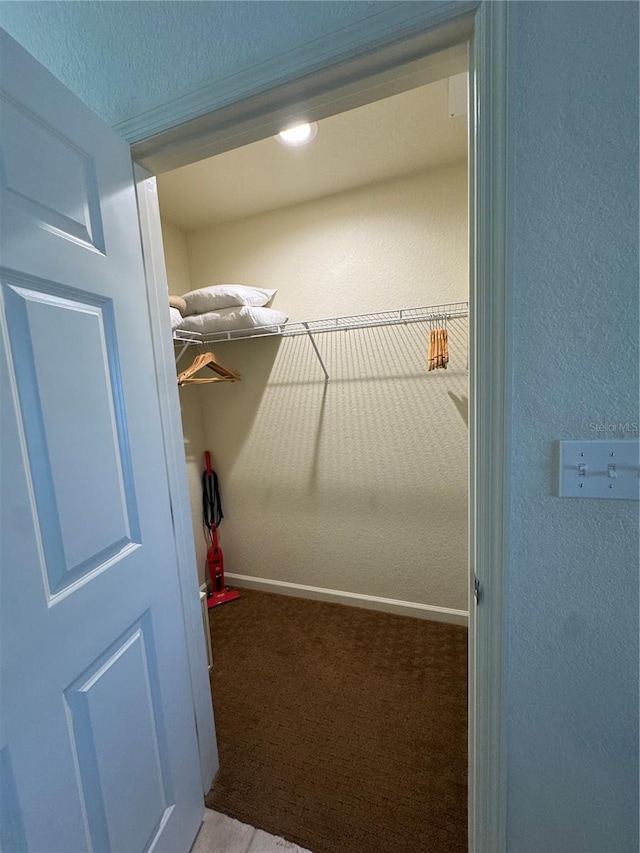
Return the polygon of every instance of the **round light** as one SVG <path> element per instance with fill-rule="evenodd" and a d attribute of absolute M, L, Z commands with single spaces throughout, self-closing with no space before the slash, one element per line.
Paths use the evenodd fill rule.
<path fill-rule="evenodd" d="M 300 123 L 285 129 L 279 133 L 276 137 L 281 143 L 290 146 L 301 146 L 309 143 L 316 137 L 318 130 L 317 122 L 310 123 Z"/>

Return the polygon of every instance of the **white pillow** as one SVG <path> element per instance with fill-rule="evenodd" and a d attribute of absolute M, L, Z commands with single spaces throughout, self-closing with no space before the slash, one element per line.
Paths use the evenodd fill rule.
<path fill-rule="evenodd" d="M 187 317 L 183 319 L 180 326 L 181 330 L 207 334 L 222 331 L 232 331 L 248 329 L 254 330 L 258 327 L 268 327 L 263 331 L 276 331 L 276 327 L 287 322 L 288 316 L 283 312 L 263 307 L 237 306 Z"/>
<path fill-rule="evenodd" d="M 171 326 L 172 332 L 181 325 L 183 321 L 183 317 L 178 309 L 174 307 L 170 307 L 169 310 L 170 312 Z"/>
<path fill-rule="evenodd" d="M 245 305 L 260 307 L 265 305 L 273 298 L 277 291 L 235 284 L 224 284 L 200 289 L 183 294 L 183 298 L 186 304 L 186 315 L 200 314 L 221 309 Z"/>

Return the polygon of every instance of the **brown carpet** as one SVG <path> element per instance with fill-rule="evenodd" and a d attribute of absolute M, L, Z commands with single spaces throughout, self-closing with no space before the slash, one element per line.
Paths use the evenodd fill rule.
<path fill-rule="evenodd" d="M 207 806 L 292 841 L 316 853 L 462 853 L 467 850 L 467 746 L 466 679 L 467 632 L 465 628 L 344 606 L 242 589 L 240 599 L 210 612 L 214 655 L 212 683 L 221 768 L 206 799 Z"/>

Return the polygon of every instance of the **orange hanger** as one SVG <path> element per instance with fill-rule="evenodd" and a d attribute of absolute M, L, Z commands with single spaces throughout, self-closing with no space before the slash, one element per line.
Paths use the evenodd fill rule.
<path fill-rule="evenodd" d="M 215 382 L 233 382 L 238 381 L 242 378 L 239 373 L 221 364 L 211 352 L 208 352 L 198 355 L 187 369 L 179 374 L 177 380 L 179 386 L 190 384 L 207 384 Z M 193 376 L 206 366 L 217 374 L 215 377 L 199 378 Z"/>
<path fill-rule="evenodd" d="M 446 328 L 438 328 L 430 331 L 429 338 L 428 363 L 428 370 L 431 371 L 435 369 L 442 368 L 446 369 L 449 360 L 448 343 L 448 332 Z"/>

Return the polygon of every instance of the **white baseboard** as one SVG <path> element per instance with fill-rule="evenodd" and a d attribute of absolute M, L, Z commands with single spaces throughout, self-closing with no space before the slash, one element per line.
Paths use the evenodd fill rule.
<path fill-rule="evenodd" d="M 469 612 L 461 610 L 343 591 L 244 575 L 226 572 L 225 579 L 233 586 L 316 600 L 326 601 L 404 615 L 424 619 L 467 626 Z"/>

